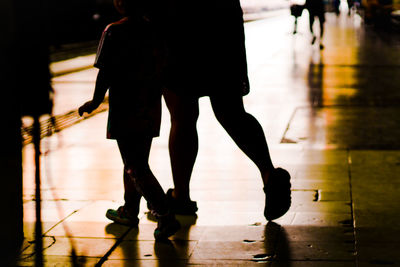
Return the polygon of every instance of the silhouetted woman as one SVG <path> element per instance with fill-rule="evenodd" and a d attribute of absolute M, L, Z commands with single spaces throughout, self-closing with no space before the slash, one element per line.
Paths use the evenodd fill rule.
<path fill-rule="evenodd" d="M 290 206 L 290 176 L 288 172 L 280 168 L 275 169 L 271 160 L 266 140 L 261 126 L 257 120 L 244 109 L 242 97 L 249 93 L 249 82 L 247 74 L 247 68 L 242 11 L 239 0 L 198 1 L 176 0 L 171 0 L 167 29 L 167 41 L 169 48 L 169 57 L 167 61 L 167 89 L 163 92 L 171 117 L 171 125 L 169 147 L 174 184 L 174 189 L 168 189 L 167 196 L 170 205 L 177 214 L 195 214 L 197 210 L 196 202 L 190 200 L 189 184 L 191 175 L 198 151 L 198 137 L 196 125 L 199 114 L 199 97 L 209 96 L 211 103 L 216 118 L 239 147 L 256 165 L 260 171 L 266 194 L 266 204 L 265 215 L 267 219 L 274 219 L 283 215 Z"/>

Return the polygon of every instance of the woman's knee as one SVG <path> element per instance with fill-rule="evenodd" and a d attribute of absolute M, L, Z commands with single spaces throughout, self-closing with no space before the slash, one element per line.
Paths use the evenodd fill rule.
<path fill-rule="evenodd" d="M 244 108 L 242 97 L 238 96 L 239 97 L 210 97 L 210 99 L 214 114 L 218 121 L 222 124 L 233 123 L 238 120 L 247 115 L 247 113 Z"/>
<path fill-rule="evenodd" d="M 170 113 L 172 126 L 191 127 L 195 127 L 199 116 L 198 98 L 190 96 L 184 96 L 178 95 L 170 91 L 164 92 L 164 98 L 167 106 Z"/>

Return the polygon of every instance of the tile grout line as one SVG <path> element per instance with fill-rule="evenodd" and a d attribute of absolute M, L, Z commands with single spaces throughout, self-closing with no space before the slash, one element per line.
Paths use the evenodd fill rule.
<path fill-rule="evenodd" d="M 358 258 L 356 229 L 356 224 L 355 220 L 354 207 L 352 181 L 352 168 L 351 170 L 352 164 L 352 160 L 350 150 L 348 147 L 347 152 L 347 162 L 348 168 L 349 188 L 349 194 L 350 200 L 351 216 L 353 232 L 353 237 L 354 241 L 353 243 L 354 247 L 355 265 L 357 267 L 359 266 L 358 262 Z"/>

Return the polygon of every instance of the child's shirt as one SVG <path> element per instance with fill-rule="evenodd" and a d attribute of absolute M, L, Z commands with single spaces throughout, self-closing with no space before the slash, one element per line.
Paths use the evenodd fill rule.
<path fill-rule="evenodd" d="M 159 136 L 161 112 L 161 71 L 163 63 L 163 42 L 157 37 L 157 33 L 153 24 L 147 19 L 135 19 L 125 18 L 107 26 L 102 35 L 99 45 L 94 66 L 100 69 L 104 70 L 110 85 L 109 92 L 109 112 L 107 130 L 107 138 L 112 139 L 117 139 L 131 137 L 136 134 L 144 134 L 154 136 Z"/>

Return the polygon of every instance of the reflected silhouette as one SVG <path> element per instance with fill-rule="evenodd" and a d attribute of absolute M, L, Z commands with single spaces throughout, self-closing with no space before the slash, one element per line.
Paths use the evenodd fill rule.
<path fill-rule="evenodd" d="M 129 234 L 130 237 L 137 239 L 137 237 L 139 233 L 139 229 L 134 227 L 129 228 L 129 227 L 114 223 L 110 223 L 112 224 L 108 224 L 105 228 L 106 233 L 114 235 L 117 239 L 122 238 Z M 118 246 L 121 248 L 124 260 L 125 259 L 136 259 L 140 258 L 141 254 L 140 256 L 138 241 L 129 241 L 131 242 L 135 242 L 135 244 L 123 245 L 125 244 Z M 125 261 L 123 266 L 129 267 L 129 266 L 139 266 L 141 265 L 135 262 L 134 265 L 132 265 L 132 261 Z M 97 265 L 101 266 L 102 262 L 100 261 Z"/>
<path fill-rule="evenodd" d="M 176 215 L 176 218 L 180 223 L 183 229 L 184 228 L 188 228 L 188 230 L 191 226 L 196 224 L 197 220 L 197 215 Z"/>
<path fill-rule="evenodd" d="M 174 235 L 173 240 L 164 240 L 161 242 L 155 242 L 154 246 L 154 250 L 157 257 L 159 259 L 158 266 L 186 266 L 186 259 L 190 257 L 189 244 L 189 235 L 191 227 L 196 224 L 197 219 L 197 215 L 175 215 L 176 219 L 180 223 L 181 229 Z M 157 220 L 151 212 L 147 212 L 146 215 L 148 220 L 156 222 Z M 171 265 L 171 263 L 168 259 L 179 260 Z M 177 250 L 179 250 L 181 256 L 177 255 Z"/>
<path fill-rule="evenodd" d="M 155 242 L 154 248 L 156 256 L 160 259 L 158 266 L 171 266 L 171 263 L 164 261 L 165 257 L 165 253 L 173 252 L 176 254 L 170 254 L 173 256 L 168 256 L 168 258 L 175 259 L 180 259 L 176 252 L 177 247 L 181 252 L 181 258 L 185 259 L 189 258 L 190 254 L 189 247 L 189 235 L 191 227 L 196 224 L 197 219 L 197 215 L 175 215 L 175 217 L 180 224 L 182 228 L 173 236 L 173 241 L 167 240 L 160 242 Z M 148 220 L 156 222 L 156 218 L 155 218 L 150 211 L 146 213 Z M 178 261 L 177 263 L 174 263 L 174 266 L 186 266 L 184 261 L 182 260 L 182 262 Z M 169 245 L 170 247 L 166 246 Z M 174 249 L 173 251 L 172 246 Z"/>
<path fill-rule="evenodd" d="M 157 266 L 162 267 L 167 267 L 174 266 L 181 267 L 187 266 L 186 260 L 189 256 L 187 249 L 187 241 L 179 240 L 169 241 L 171 240 L 167 240 L 160 242 L 154 242 L 154 251 L 156 256 L 158 260 L 157 262 Z M 178 250 L 180 250 L 183 249 L 185 250 L 178 254 Z M 181 256 L 178 255 L 181 254 Z"/>
<path fill-rule="evenodd" d="M 180 223 L 182 229 L 180 231 L 184 229 L 182 228 L 190 228 L 191 226 L 196 224 L 198 216 L 195 214 L 193 215 L 175 215 L 176 220 Z M 148 220 L 155 222 L 157 222 L 157 219 L 150 211 L 145 213 L 147 217 Z"/>
<path fill-rule="evenodd" d="M 319 52 L 313 51 L 310 60 L 308 72 L 308 80 L 309 96 L 309 100 L 312 107 L 316 107 L 318 108 L 323 106 L 323 99 L 322 95 L 323 87 L 323 77 L 324 65 L 322 61 L 322 58 Z"/>
<path fill-rule="evenodd" d="M 266 261 L 273 261 L 276 263 L 274 266 L 288 267 L 292 266 L 290 259 L 291 259 L 291 253 L 290 246 L 285 229 L 277 223 L 273 222 L 268 222 L 265 228 L 265 239 L 264 243 L 266 252 L 270 252 L 266 256 Z"/>

